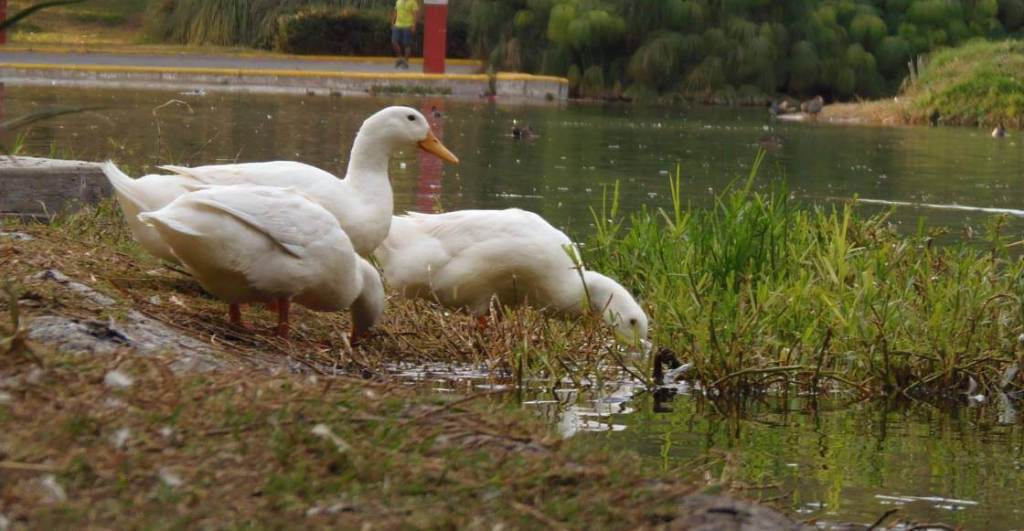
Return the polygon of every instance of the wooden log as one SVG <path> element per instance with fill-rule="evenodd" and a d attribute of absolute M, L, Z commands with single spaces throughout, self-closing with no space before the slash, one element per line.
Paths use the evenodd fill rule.
<path fill-rule="evenodd" d="M 75 211 L 86 205 L 95 203 L 111 195 L 111 188 L 98 163 L 28 157 L 14 157 L 0 156 L 0 217 L 15 217 L 47 219 L 56 214 Z"/>

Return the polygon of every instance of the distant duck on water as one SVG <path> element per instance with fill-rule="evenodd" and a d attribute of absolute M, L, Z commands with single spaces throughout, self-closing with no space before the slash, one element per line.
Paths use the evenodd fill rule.
<path fill-rule="evenodd" d="M 992 132 L 991 135 L 994 138 L 1006 138 L 1008 135 L 1007 130 L 1001 122 Z"/>
<path fill-rule="evenodd" d="M 539 136 L 532 128 L 529 124 L 521 127 L 517 121 L 513 121 L 513 126 L 511 132 L 513 138 L 517 140 L 528 140 Z"/>

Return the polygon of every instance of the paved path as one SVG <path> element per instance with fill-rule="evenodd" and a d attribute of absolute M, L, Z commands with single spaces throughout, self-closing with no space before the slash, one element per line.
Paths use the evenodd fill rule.
<path fill-rule="evenodd" d="M 4 51 L 0 47 L 0 63 L 90 66 L 107 66 L 189 68 L 246 69 L 385 73 L 422 72 L 422 66 L 414 61 L 409 70 L 396 69 L 392 61 L 367 60 L 348 58 L 333 59 L 324 57 L 306 58 L 299 56 L 270 56 L 186 54 L 151 54 L 92 52 L 86 53 L 70 52 L 64 53 L 24 51 Z M 447 73 L 458 74 L 476 73 L 477 67 L 460 63 L 447 65 Z"/>
<path fill-rule="evenodd" d="M 445 75 L 425 74 L 419 61 L 414 59 L 409 70 L 394 68 L 394 60 L 387 58 L 335 57 L 250 53 L 179 53 L 164 50 L 82 51 L 12 48 L 0 47 L 0 83 L 24 86 L 111 86 L 142 89 L 178 87 L 200 90 L 294 93 L 309 92 L 356 95 L 377 94 L 427 94 L 458 97 L 477 98 L 492 91 L 496 97 L 520 100 L 565 101 L 568 97 L 568 82 L 565 78 L 517 73 L 500 73 L 492 77 L 479 73 L 479 62 L 452 60 Z"/>

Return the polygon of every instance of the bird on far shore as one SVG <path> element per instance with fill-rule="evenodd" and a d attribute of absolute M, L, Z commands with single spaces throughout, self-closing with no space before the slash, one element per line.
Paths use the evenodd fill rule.
<path fill-rule="evenodd" d="M 801 110 L 811 116 L 812 118 L 816 118 L 818 114 L 822 111 L 824 104 L 824 99 L 819 95 L 812 99 L 802 103 L 801 106 Z"/>

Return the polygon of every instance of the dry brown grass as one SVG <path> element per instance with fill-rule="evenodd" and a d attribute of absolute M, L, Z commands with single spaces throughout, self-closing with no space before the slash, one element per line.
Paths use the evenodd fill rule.
<path fill-rule="evenodd" d="M 825 121 L 839 123 L 847 123 L 861 125 L 909 125 L 917 122 L 904 103 L 897 98 L 881 100 L 831 104 L 824 107 L 818 119 Z"/>
<path fill-rule="evenodd" d="M 142 358 L 128 354 L 92 358 L 37 351 L 41 363 L 5 353 L 0 362 L 0 513 L 18 528 L 125 527 L 192 528 L 330 526 L 345 528 L 489 528 L 497 524 L 526 529 L 539 525 L 572 528 L 648 526 L 674 517 L 678 501 L 695 490 L 693 486 L 644 470 L 634 456 L 587 455 L 582 448 L 553 438 L 543 425 L 480 395 L 454 396 L 393 382 L 273 374 L 263 370 L 224 371 L 202 375 L 175 375 L 169 368 L 170 359 Z M 122 389 L 105 383 L 112 371 L 132 381 Z"/>

